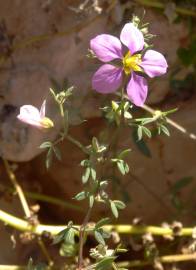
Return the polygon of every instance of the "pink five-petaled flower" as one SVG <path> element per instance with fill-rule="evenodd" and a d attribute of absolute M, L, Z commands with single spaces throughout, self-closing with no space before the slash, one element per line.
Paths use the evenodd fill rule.
<path fill-rule="evenodd" d="M 20 108 L 20 113 L 17 117 L 19 120 L 23 122 L 41 129 L 50 128 L 54 126 L 52 120 L 47 117 L 45 117 L 45 113 L 46 101 L 45 99 L 41 107 L 40 111 L 35 107 L 31 105 L 25 105 L 21 107 Z"/>
<path fill-rule="evenodd" d="M 99 68 L 94 75 L 92 81 L 92 87 L 98 92 L 105 94 L 115 92 L 119 88 L 122 83 L 122 79 L 124 75 L 129 76 L 129 80 L 126 87 L 129 99 L 137 106 L 142 106 L 146 99 L 148 90 L 147 81 L 145 77 L 141 74 L 145 74 L 152 78 L 166 73 L 168 65 L 163 55 L 157 51 L 149 49 L 142 55 L 141 53 L 144 48 L 144 38 L 142 32 L 131 23 L 127 23 L 123 28 L 120 35 L 120 40 L 115 36 L 104 34 L 99 35 L 90 41 L 90 48 L 99 60 L 106 63 Z M 107 63 L 116 59 L 121 59 L 121 67 L 113 65 Z M 123 46 L 124 44 L 129 50 L 123 55 L 124 50 Z"/>

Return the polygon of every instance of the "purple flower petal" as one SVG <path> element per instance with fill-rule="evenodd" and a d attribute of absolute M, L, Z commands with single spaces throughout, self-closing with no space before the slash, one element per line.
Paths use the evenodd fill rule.
<path fill-rule="evenodd" d="M 120 35 L 120 39 L 123 44 L 128 47 L 131 53 L 132 54 L 133 54 L 138 51 L 140 51 L 143 49 L 144 45 L 144 38 L 142 32 L 137 28 L 132 24 L 134 23 L 127 23 L 123 28 Z"/>
<path fill-rule="evenodd" d="M 134 73 L 133 73 L 131 78 L 129 82 L 128 81 L 127 89 L 127 93 L 129 98 L 135 105 L 140 107 L 143 106 L 144 103 L 146 99 L 148 90 L 147 81 L 145 78 Z"/>
<path fill-rule="evenodd" d="M 40 121 L 41 118 L 40 117 L 39 110 L 35 107 L 31 105 L 25 105 L 20 108 L 20 113 L 17 117 L 19 120 L 25 123 L 39 127 L 41 126 Z"/>
<path fill-rule="evenodd" d="M 96 91 L 101 93 L 104 94 L 115 92 L 120 86 L 122 82 L 122 68 L 118 68 L 112 65 L 108 64 L 104 64 L 99 68 L 93 76 L 92 81 L 92 86 Z"/>
<path fill-rule="evenodd" d="M 93 52 L 94 52 L 98 59 L 104 62 L 108 62 L 115 59 L 122 58 L 122 46 L 120 41 L 118 38 L 111 35 L 106 34 L 102 34 L 95 37 L 95 38 L 90 41 L 90 47 Z"/>
<path fill-rule="evenodd" d="M 154 50 L 147 50 L 147 51 L 144 56 L 140 65 L 144 70 L 147 75 L 152 78 L 166 73 L 168 65 L 167 64 L 165 57 L 160 53 Z"/>

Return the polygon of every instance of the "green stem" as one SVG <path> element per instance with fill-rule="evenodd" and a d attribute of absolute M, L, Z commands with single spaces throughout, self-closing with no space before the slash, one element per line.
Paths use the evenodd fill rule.
<path fill-rule="evenodd" d="M 85 146 L 83 145 L 78 141 L 70 135 L 66 135 L 66 137 L 65 138 L 74 144 L 82 150 L 85 154 L 89 154 L 89 152 Z"/>
<path fill-rule="evenodd" d="M 177 123 L 173 120 L 168 117 L 166 117 L 166 119 L 167 123 L 176 129 L 180 132 L 186 135 L 191 139 L 196 140 L 196 134 L 193 133 L 186 130 L 184 127 Z M 149 106 L 145 104 L 144 104 L 142 108 L 146 111 L 152 114 L 153 115 L 154 115 L 156 111 L 152 108 Z M 128 96 L 126 95 L 123 96 L 128 100 L 129 100 Z M 118 93 L 115 94 L 118 96 L 120 96 L 120 94 Z"/>
<path fill-rule="evenodd" d="M 85 212 L 85 210 L 81 207 L 70 203 L 60 199 L 50 196 L 38 193 L 30 192 L 25 192 L 23 193 L 27 196 L 26 197 L 40 201 L 46 202 L 52 204 L 62 206 L 62 207 L 72 209 L 81 212 Z"/>
<path fill-rule="evenodd" d="M 180 254 L 174 255 L 162 256 L 158 258 L 161 263 L 165 263 L 165 264 L 181 262 L 186 261 L 196 260 L 196 253 L 192 253 L 194 254 Z M 145 261 L 139 260 L 136 260 L 132 261 L 125 261 L 117 263 L 116 262 L 117 267 L 122 267 L 120 268 L 126 267 L 130 268 L 131 267 L 140 267 L 149 265 L 153 265 L 153 262 L 151 261 L 143 260 Z M 8 265 L 0 265 L 0 270 L 26 270 L 27 268 L 26 266 Z"/>
<path fill-rule="evenodd" d="M 25 196 L 23 191 L 17 180 L 17 179 L 10 166 L 8 161 L 5 159 L 3 159 L 3 160 L 5 167 L 7 173 L 9 178 L 13 185 L 17 193 L 22 206 L 25 214 L 26 216 L 26 218 L 30 219 L 31 217 L 31 212 Z M 48 259 L 49 266 L 53 264 L 53 262 L 45 246 L 45 245 L 41 239 L 37 241 L 42 251 L 46 257 L 47 261 Z M 28 226 L 28 223 L 27 224 Z"/>
<path fill-rule="evenodd" d="M 3 159 L 3 162 L 8 176 L 16 191 L 20 201 L 25 214 L 28 219 L 31 215 L 31 214 L 27 201 L 25 197 L 22 189 L 17 180 L 15 175 L 11 169 L 9 164 L 7 160 L 5 159 Z"/>
<path fill-rule="evenodd" d="M 12 265 L 0 265 L 0 270 L 27 270 L 27 267 L 26 266 Z"/>
<path fill-rule="evenodd" d="M 0 210 L 0 220 L 6 224 L 18 230 L 31 232 L 36 234 L 39 235 L 46 231 L 50 233 L 52 234 L 50 235 L 57 235 L 58 233 L 66 228 L 66 226 L 62 225 L 46 225 L 40 224 L 36 226 L 32 226 L 26 221 L 9 214 L 6 212 L 2 210 Z M 146 233 L 150 233 L 154 235 L 160 236 L 173 235 L 173 233 L 172 229 L 168 228 L 164 228 L 156 226 L 137 226 L 120 224 L 118 225 L 107 225 L 102 228 L 108 232 L 115 231 L 120 234 L 128 234 L 141 235 Z M 195 229 L 196 228 L 182 228 L 180 235 L 183 236 L 192 236 Z M 93 229 L 95 227 L 92 227 L 92 231 Z M 91 231 L 90 229 L 89 227 L 89 231 Z M 79 229 L 79 226 L 75 226 L 78 227 Z"/>
<path fill-rule="evenodd" d="M 168 263 L 173 263 L 185 261 L 196 260 L 196 252 L 192 254 L 182 254 L 174 255 L 162 256 L 157 258 L 159 262 L 167 264 Z M 136 260 L 132 261 L 128 261 L 122 262 L 117 263 L 117 265 L 120 269 L 120 267 L 125 268 L 137 267 L 141 267 L 149 265 L 153 265 L 154 263 L 154 261 L 150 261 L 146 260 L 142 261 L 143 260 Z"/>
<path fill-rule="evenodd" d="M 137 2 L 139 4 L 149 7 L 156 8 L 164 10 L 166 7 L 167 6 L 163 3 L 157 1 L 147 0 L 135 0 L 135 2 Z M 196 17 L 196 12 L 194 10 L 182 8 L 180 7 L 176 7 L 175 11 L 180 14 L 183 15 L 189 16 Z"/>
<path fill-rule="evenodd" d="M 82 270 L 83 268 L 82 269 L 83 259 L 83 251 L 84 241 L 85 231 L 87 224 L 88 224 L 92 209 L 93 208 L 89 207 L 86 215 L 84 219 L 83 223 L 80 227 L 79 236 L 79 248 L 78 265 L 78 270 Z"/>

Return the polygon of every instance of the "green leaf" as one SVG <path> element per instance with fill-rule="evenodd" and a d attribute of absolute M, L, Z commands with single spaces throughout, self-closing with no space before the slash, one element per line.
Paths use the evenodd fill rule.
<path fill-rule="evenodd" d="M 147 157 L 151 158 L 152 156 L 150 150 L 147 145 L 143 139 L 139 141 L 138 142 L 137 135 L 136 131 L 135 130 L 132 134 L 134 143 L 135 143 L 138 149 L 138 151 L 139 149 L 141 153 Z"/>
<path fill-rule="evenodd" d="M 110 219 L 111 218 L 105 217 L 107 218 L 104 218 L 98 221 L 96 225 L 95 226 L 96 230 L 97 229 L 109 223 Z"/>
<path fill-rule="evenodd" d="M 83 184 L 87 183 L 90 176 L 91 171 L 89 167 L 87 167 L 83 175 L 82 176 L 82 180 Z"/>
<path fill-rule="evenodd" d="M 41 149 L 49 148 L 52 147 L 53 144 L 51 143 L 53 142 L 47 141 L 43 143 L 38 147 Z"/>
<path fill-rule="evenodd" d="M 51 165 L 53 156 L 52 148 L 49 148 L 49 149 L 46 156 L 46 167 L 48 170 Z"/>
<path fill-rule="evenodd" d="M 92 208 L 94 204 L 94 198 L 95 200 L 94 195 L 90 195 L 89 198 L 89 207 Z"/>
<path fill-rule="evenodd" d="M 124 175 L 128 173 L 129 171 L 129 167 L 127 163 L 123 160 L 117 160 L 117 166 L 122 175 Z"/>
<path fill-rule="evenodd" d="M 113 201 L 115 205 L 118 209 L 124 209 L 126 207 L 125 203 L 119 200 L 115 200 Z"/>
<path fill-rule="evenodd" d="M 89 167 L 90 166 L 90 162 L 87 158 L 86 160 L 82 160 L 80 164 L 81 166 L 85 167 Z"/>
<path fill-rule="evenodd" d="M 176 193 L 178 192 L 182 189 L 189 185 L 193 180 L 193 177 L 185 177 L 180 179 L 171 187 L 171 191 L 172 193 Z"/>
<path fill-rule="evenodd" d="M 77 245 L 70 244 L 66 243 L 63 243 L 61 246 L 60 251 L 59 249 L 60 256 L 66 257 L 70 258 L 68 257 L 72 257 L 76 256 L 76 255 L 78 251 Z"/>
<path fill-rule="evenodd" d="M 105 241 L 102 235 L 99 231 L 95 230 L 97 231 L 94 232 L 95 238 L 97 241 L 99 243 L 103 245 L 105 245 Z"/>
<path fill-rule="evenodd" d="M 111 210 L 115 218 L 119 218 L 118 217 L 119 213 L 118 215 L 118 210 L 114 202 L 112 201 L 110 201 L 110 204 Z"/>
<path fill-rule="evenodd" d="M 83 191 L 79 193 L 73 198 L 77 200 L 79 200 L 77 201 L 83 200 L 87 197 L 87 193 L 84 191 Z"/>
<path fill-rule="evenodd" d="M 75 244 L 75 233 L 76 233 L 75 229 L 71 228 L 69 228 L 65 234 L 64 237 L 65 242 L 69 244 Z"/>
<path fill-rule="evenodd" d="M 170 136 L 170 133 L 167 127 L 163 125 L 160 126 L 161 130 L 165 135 Z"/>
<path fill-rule="evenodd" d="M 92 179 L 95 180 L 96 180 L 96 172 L 94 168 L 90 168 L 91 174 Z"/>
<path fill-rule="evenodd" d="M 59 243 L 64 240 L 64 238 L 66 234 L 69 229 L 70 228 L 67 228 L 65 229 L 60 232 L 54 237 L 53 242 L 54 245 Z"/>
<path fill-rule="evenodd" d="M 119 155 L 118 154 L 118 158 L 123 160 L 131 151 L 131 149 L 126 149 L 122 151 L 121 151 Z"/>
<path fill-rule="evenodd" d="M 102 259 L 102 260 L 97 263 L 95 269 L 98 270 L 111 270 L 112 264 L 116 258 L 117 257 L 112 256 L 111 257 L 107 257 Z"/>
<path fill-rule="evenodd" d="M 144 133 L 150 138 L 151 138 L 151 131 L 147 128 L 143 126 L 142 128 Z"/>
<path fill-rule="evenodd" d="M 142 126 L 139 126 L 137 130 L 138 141 L 140 141 L 142 139 L 143 135 L 143 131 Z"/>

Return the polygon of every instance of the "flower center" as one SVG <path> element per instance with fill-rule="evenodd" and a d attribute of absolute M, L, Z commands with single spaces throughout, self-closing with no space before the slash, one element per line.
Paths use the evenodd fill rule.
<path fill-rule="evenodd" d="M 52 120 L 46 117 L 44 117 L 43 119 L 42 117 L 41 124 L 43 127 L 44 128 L 50 128 L 54 127 L 54 124 Z"/>
<path fill-rule="evenodd" d="M 139 54 L 131 55 L 131 53 L 129 50 L 123 58 L 123 67 L 126 75 L 128 75 L 133 71 L 142 71 L 142 68 L 138 65 L 142 62 L 141 58 L 141 54 Z"/>

